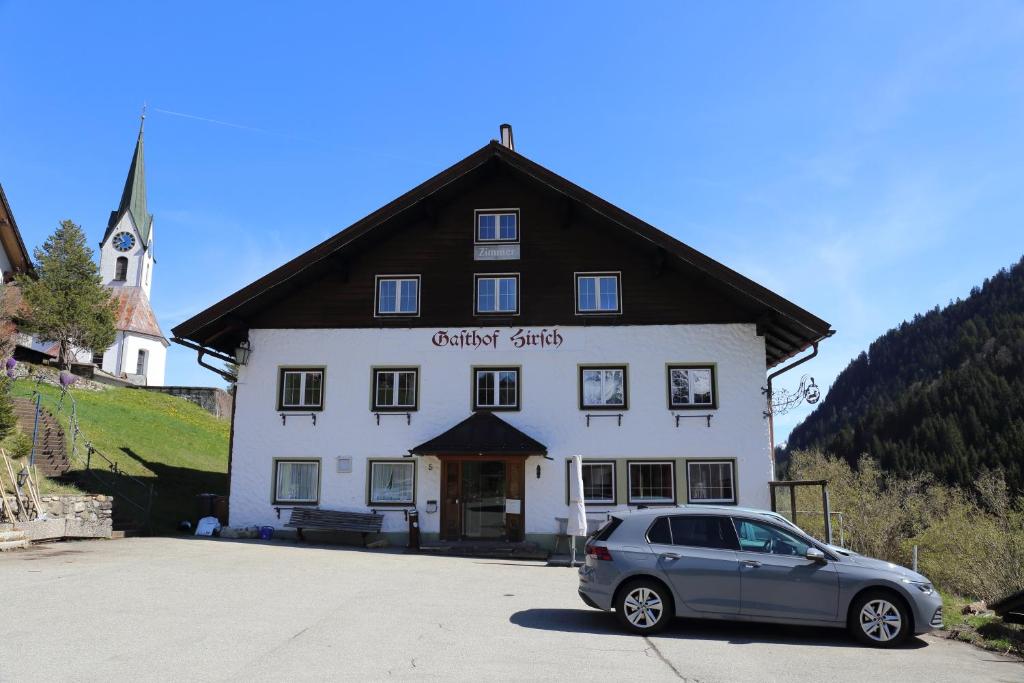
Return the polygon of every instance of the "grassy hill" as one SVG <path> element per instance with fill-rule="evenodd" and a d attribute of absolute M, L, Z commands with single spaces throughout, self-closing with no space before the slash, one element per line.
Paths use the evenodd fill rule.
<path fill-rule="evenodd" d="M 154 486 L 156 496 L 153 502 L 152 523 L 156 532 L 173 530 L 181 519 L 195 519 L 196 504 L 195 495 L 202 493 L 226 494 L 229 422 L 215 417 L 196 405 L 183 399 L 137 389 L 112 388 L 96 391 L 72 388 L 62 402 L 60 388 L 41 383 L 44 406 L 57 417 L 65 428 L 69 457 L 72 449 L 71 433 L 68 428 L 72 408 L 70 396 L 75 400 L 81 433 L 77 439 L 76 457 L 72 458 L 72 475 L 78 487 L 87 490 L 91 487 L 89 478 L 83 477 L 87 441 L 116 464 L 120 470 Z M 30 397 L 37 384 L 27 378 L 14 381 L 12 393 L 16 396 Z M 106 463 L 94 456 L 93 466 L 106 468 Z"/>

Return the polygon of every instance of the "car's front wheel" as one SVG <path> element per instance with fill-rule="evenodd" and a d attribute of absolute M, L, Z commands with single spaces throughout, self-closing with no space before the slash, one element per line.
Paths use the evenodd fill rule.
<path fill-rule="evenodd" d="M 674 609 L 671 594 L 661 583 L 647 579 L 642 579 L 629 582 L 619 591 L 616 606 L 616 614 L 621 623 L 630 631 L 641 634 L 657 633 L 665 628 L 674 615 Z"/>
<path fill-rule="evenodd" d="M 888 591 L 868 591 L 856 599 L 851 606 L 848 622 L 848 628 L 855 639 L 864 644 L 874 647 L 889 648 L 897 646 L 905 641 L 912 629 L 911 616 L 903 600 Z"/>

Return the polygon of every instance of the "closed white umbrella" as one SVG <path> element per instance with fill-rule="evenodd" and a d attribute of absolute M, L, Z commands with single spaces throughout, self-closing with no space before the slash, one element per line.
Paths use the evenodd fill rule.
<path fill-rule="evenodd" d="M 569 490 L 570 508 L 567 526 L 567 532 L 570 536 L 571 542 L 572 557 L 571 566 L 575 566 L 576 556 L 576 536 L 587 536 L 587 524 L 582 475 L 582 458 L 579 454 L 571 457 Z"/>

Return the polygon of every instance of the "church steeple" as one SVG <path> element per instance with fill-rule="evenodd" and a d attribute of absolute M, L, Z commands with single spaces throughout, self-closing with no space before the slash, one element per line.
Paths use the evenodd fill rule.
<path fill-rule="evenodd" d="M 149 248 L 152 217 L 147 210 L 147 204 L 144 161 L 144 128 L 145 112 L 141 117 L 140 127 L 135 148 L 118 209 L 111 214 L 106 233 L 103 241 L 104 243 L 127 212 L 132 220 L 139 234 L 141 245 L 145 250 Z"/>

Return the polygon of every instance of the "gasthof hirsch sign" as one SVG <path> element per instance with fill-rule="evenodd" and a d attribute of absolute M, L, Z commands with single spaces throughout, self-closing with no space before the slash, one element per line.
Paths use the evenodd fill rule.
<path fill-rule="evenodd" d="M 437 330 L 431 338 L 431 343 L 437 347 L 473 350 L 482 349 L 517 349 L 556 350 L 561 348 L 566 340 L 561 331 L 556 328 L 528 328 L 484 329 L 461 329 L 457 330 L 443 329 Z"/>

